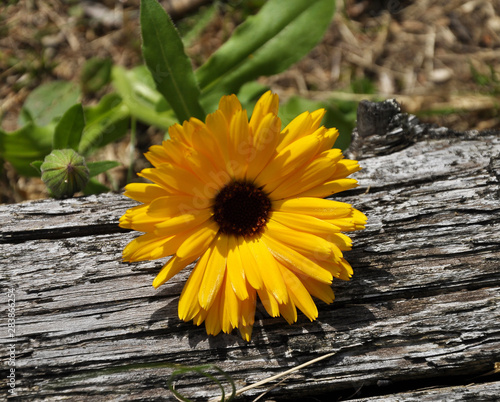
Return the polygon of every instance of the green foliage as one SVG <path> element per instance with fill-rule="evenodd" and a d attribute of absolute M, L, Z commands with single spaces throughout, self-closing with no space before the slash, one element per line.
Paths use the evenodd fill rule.
<path fill-rule="evenodd" d="M 267 76 L 279 73 L 285 70 L 304 56 L 319 42 L 332 19 L 335 8 L 335 2 L 331 0 L 317 0 L 313 2 L 305 0 L 289 0 L 284 8 L 282 0 L 269 0 L 257 15 L 250 17 L 237 28 L 229 40 L 211 56 L 208 61 L 195 72 L 202 91 L 208 92 L 212 102 L 224 94 L 237 93 L 243 84 L 262 76 Z"/>
<path fill-rule="evenodd" d="M 89 155 L 93 150 L 113 142 L 123 137 L 127 132 L 129 124 L 130 111 L 123 102 L 120 96 L 116 94 L 108 94 L 102 98 L 96 106 L 90 107 L 86 107 L 84 111 L 86 123 L 77 151 L 83 155 Z"/>
<path fill-rule="evenodd" d="M 165 98 L 175 112 L 179 121 L 187 120 L 191 117 L 204 118 L 205 114 L 199 102 L 200 92 L 192 70 L 191 63 L 184 51 L 184 47 L 181 39 L 169 16 L 156 0 L 142 0 L 140 17 L 143 42 L 143 56 L 156 84 L 157 89 Z"/>
<path fill-rule="evenodd" d="M 154 80 L 149 70 L 144 66 L 140 66 L 130 70 L 126 70 L 122 67 L 118 66 L 114 66 L 112 70 L 112 82 L 113 86 L 121 97 L 123 102 L 133 116 L 146 123 L 160 128 L 166 130 L 173 124 L 177 122 L 174 112 L 167 103 L 165 98 L 161 93 L 156 90 Z"/>
<path fill-rule="evenodd" d="M 87 165 L 89 169 L 89 176 L 92 177 L 96 176 L 99 174 L 106 172 L 106 171 L 115 167 L 119 166 L 119 163 L 115 161 L 98 161 L 94 162 L 88 162 Z"/>
<path fill-rule="evenodd" d="M 368 78 L 365 77 L 352 80 L 350 84 L 351 89 L 353 93 L 362 94 L 373 94 L 376 92 L 375 89 L 375 85 L 373 81 Z"/>
<path fill-rule="evenodd" d="M 20 174 L 30 176 L 38 175 L 42 160 L 54 149 L 71 149 L 85 159 L 96 149 L 122 138 L 130 128 L 130 121 L 138 120 L 165 130 L 173 124 L 194 117 L 205 119 L 205 113 L 215 110 L 221 96 L 236 93 L 244 108 L 250 113 L 258 97 L 268 89 L 254 80 L 260 77 L 280 73 L 301 59 L 319 42 L 330 23 L 335 9 L 335 0 L 288 0 L 285 7 L 282 0 L 273 0 L 248 2 L 247 18 L 237 28 L 229 39 L 197 70 L 193 71 L 191 61 L 185 53 L 183 41 L 169 16 L 156 0 L 142 0 L 140 10 L 141 31 L 143 43 L 142 47 L 145 64 L 129 70 L 111 64 L 110 60 L 92 59 L 85 64 L 80 78 L 83 93 L 97 93 L 110 82 L 115 91 L 102 97 L 97 105 L 83 107 L 78 102 L 81 97 L 80 88 L 74 83 L 58 81 L 41 85 L 28 96 L 19 118 L 20 129 L 11 133 L 0 131 L 0 158 L 9 161 Z M 326 107 L 325 125 L 337 127 L 343 133 L 350 133 L 354 122 L 355 108 L 352 103 L 335 101 L 319 102 L 294 97 L 280 111 L 285 124 L 289 115 L 295 116 L 305 111 Z M 191 43 L 215 16 L 216 4 L 194 19 L 190 30 L 184 36 L 185 43 Z M 90 178 L 84 193 L 105 191 L 104 187 L 92 177 L 115 166 L 115 161 L 87 163 Z M 347 146 L 349 138 L 344 136 L 341 147 Z M 364 89 L 366 83 L 360 83 L 359 88 Z"/>
<path fill-rule="evenodd" d="M 94 178 L 94 177 L 111 169 L 120 165 L 117 161 L 97 161 L 95 162 L 87 162 L 87 166 L 89 170 L 90 179 L 87 184 L 83 190 L 84 195 L 96 194 L 109 191 L 107 187 Z"/>
<path fill-rule="evenodd" d="M 56 125 L 53 140 L 53 149 L 59 149 L 70 148 L 77 151 L 85 124 L 84 114 L 83 109 L 81 104 L 76 104 L 67 110 Z"/>
<path fill-rule="evenodd" d="M 0 130 L 0 157 L 10 162 L 19 174 L 29 177 L 39 176 L 39 172 L 29 164 L 36 160 L 42 159 L 51 151 L 52 147 L 53 134 L 55 125 L 53 124 L 45 126 L 38 126 L 34 123 L 29 123 L 20 129 L 10 133 Z"/>
<path fill-rule="evenodd" d="M 84 65 L 80 77 L 80 81 L 82 90 L 85 94 L 94 93 L 105 87 L 110 82 L 111 76 L 112 61 L 110 59 L 90 58 Z"/>
<path fill-rule="evenodd" d="M 22 109 L 19 119 L 19 127 L 31 122 L 43 127 L 56 119 L 60 118 L 65 112 L 68 106 L 75 104 L 80 97 L 80 91 L 77 85 L 71 82 L 63 81 L 54 81 L 39 86 L 28 95 Z"/>
<path fill-rule="evenodd" d="M 97 194 L 107 192 L 109 191 L 109 188 L 101 183 L 97 180 L 95 178 L 91 178 L 83 190 L 83 194 L 86 195 Z"/>
<path fill-rule="evenodd" d="M 199 36 L 202 32 L 210 23 L 216 15 L 217 10 L 215 2 L 214 4 L 200 11 L 194 16 L 185 18 L 184 20 L 180 21 L 177 27 L 182 38 L 185 47 L 191 46 L 197 40 Z"/>
<path fill-rule="evenodd" d="M 70 86 L 50 83 L 39 87 L 28 99 L 22 110 L 29 121 L 19 130 L 9 133 L 0 130 L 0 157 L 10 163 L 20 175 L 31 177 L 38 176 L 45 171 L 45 181 L 53 196 L 59 198 L 72 195 L 76 191 L 83 190 L 88 180 L 82 180 L 83 174 L 76 177 L 74 181 L 69 180 L 72 176 L 65 173 L 62 167 L 55 169 L 54 164 L 63 163 L 65 157 L 70 164 L 76 161 L 87 166 L 83 155 L 88 155 L 94 144 L 101 146 L 120 138 L 127 132 L 129 111 L 122 103 L 120 98 L 115 94 L 104 97 L 99 105 L 85 109 L 78 103 L 65 110 L 62 106 L 67 100 L 73 98 L 67 93 Z M 91 177 L 118 165 L 118 162 L 107 161 L 88 163 Z M 106 187 L 92 183 L 90 188 L 100 192 L 110 190 Z M 58 98 L 51 95 L 51 89 L 62 96 Z M 48 97 L 48 102 L 42 102 L 44 97 Z"/>

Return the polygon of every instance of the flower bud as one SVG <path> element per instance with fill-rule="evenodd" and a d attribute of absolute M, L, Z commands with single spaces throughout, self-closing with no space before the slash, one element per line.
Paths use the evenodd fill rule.
<path fill-rule="evenodd" d="M 44 161 L 40 168 L 42 174 L 41 178 L 52 193 L 55 198 L 60 198 L 71 197 L 75 193 L 84 189 L 89 180 L 90 174 L 84 158 L 72 149 L 58 149 L 53 151 L 45 157 Z"/>

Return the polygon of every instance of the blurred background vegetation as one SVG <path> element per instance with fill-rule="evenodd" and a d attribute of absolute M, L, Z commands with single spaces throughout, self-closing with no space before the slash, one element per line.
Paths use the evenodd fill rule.
<path fill-rule="evenodd" d="M 348 146 L 350 132 L 355 124 L 357 102 L 362 99 L 378 100 L 396 98 L 407 112 L 416 114 L 423 120 L 459 130 L 474 129 L 498 129 L 500 125 L 499 107 L 500 77 L 500 0 L 494 0 L 337 0 L 337 11 L 323 40 L 301 61 L 282 73 L 258 81 L 280 95 L 283 120 L 302 111 L 325 107 L 330 111 L 325 125 L 338 127 L 343 136 L 341 147 Z M 139 0 L 74 1 L 70 0 L 5 0 L 0 7 L 0 124 L 4 131 L 15 131 L 22 124 L 26 110 L 35 115 L 41 99 L 58 98 L 54 104 L 69 107 L 78 99 L 86 106 L 95 106 L 107 94 L 112 92 L 111 73 L 113 65 L 129 69 L 142 64 L 139 19 Z M 187 52 L 195 67 L 199 66 L 230 37 L 236 26 L 261 8 L 266 0 L 238 0 L 218 1 L 196 0 L 165 0 L 160 2 L 173 18 L 184 40 Z M 165 131 L 137 122 L 137 147 L 130 149 L 130 135 L 97 151 L 95 159 L 117 161 L 122 164 L 102 176 L 100 180 L 118 192 L 126 182 L 130 155 L 133 151 L 133 171 L 139 171 L 148 164 L 141 155 L 151 145 L 161 142 Z M 0 203 L 48 197 L 45 188 L 39 179 L 20 176 L 8 162 L 0 165 Z M 48 116 L 35 116 L 42 120 Z"/>

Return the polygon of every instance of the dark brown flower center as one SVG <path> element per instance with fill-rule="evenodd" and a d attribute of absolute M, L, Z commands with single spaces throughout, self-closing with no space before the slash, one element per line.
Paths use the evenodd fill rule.
<path fill-rule="evenodd" d="M 222 233 L 250 237 L 262 232 L 269 218 L 271 210 L 271 201 L 265 192 L 255 186 L 253 183 L 245 181 L 232 181 L 220 190 L 215 198 L 213 209 L 214 213 L 213 218 L 218 224 Z"/>

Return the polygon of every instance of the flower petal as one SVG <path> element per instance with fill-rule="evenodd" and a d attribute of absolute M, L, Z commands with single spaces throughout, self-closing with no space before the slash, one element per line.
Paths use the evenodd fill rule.
<path fill-rule="evenodd" d="M 182 125 L 176 123 L 169 127 L 169 137 L 173 140 L 183 144 L 187 146 L 192 146 L 191 138 L 193 133 L 195 129 L 194 119 L 190 119 L 190 121 L 184 121 Z M 203 123 L 198 120 L 198 122 Z"/>
<path fill-rule="evenodd" d="M 265 287 L 274 297 L 278 303 L 284 303 L 288 301 L 288 295 L 286 287 L 276 261 L 264 242 L 257 238 L 255 238 L 247 243 L 255 259 L 257 265 L 260 270 L 260 275 L 264 280 L 263 282 Z"/>
<path fill-rule="evenodd" d="M 156 224 L 157 224 L 163 221 L 163 218 L 152 217 L 146 213 L 149 207 L 147 204 L 141 204 L 126 211 L 126 213 L 120 218 L 119 222 L 119 226 L 123 228 L 131 229 L 143 232 L 150 232 L 154 231 Z"/>
<path fill-rule="evenodd" d="M 198 311 L 193 318 L 193 323 L 198 326 L 202 324 L 205 320 L 208 314 L 208 311 L 200 308 L 199 309 Z M 196 299 L 196 303 L 198 303 L 197 301 Z"/>
<path fill-rule="evenodd" d="M 273 207 L 276 211 L 300 214 L 312 216 L 321 219 L 332 219 L 346 217 L 352 213 L 352 208 L 350 204 L 340 202 L 326 199 L 322 199 L 310 197 L 299 197 L 297 198 L 287 199 L 273 202 Z"/>
<path fill-rule="evenodd" d="M 144 203 L 148 203 L 152 202 L 155 198 L 163 197 L 169 195 L 168 191 L 158 185 L 149 183 L 131 183 L 126 185 L 124 195 L 139 202 Z"/>
<path fill-rule="evenodd" d="M 333 224 L 312 216 L 286 212 L 274 211 L 272 214 L 271 219 L 294 230 L 315 234 L 319 236 L 326 236 L 331 234 L 340 232 L 340 228 Z"/>
<path fill-rule="evenodd" d="M 221 331 L 222 327 L 222 323 L 223 295 L 221 294 L 216 294 L 213 303 L 212 307 L 207 310 L 207 314 L 205 319 L 205 323 L 206 331 L 208 335 L 217 335 Z"/>
<path fill-rule="evenodd" d="M 313 296 L 323 301 L 328 304 L 332 303 L 334 299 L 334 294 L 333 290 L 330 285 L 326 284 L 310 279 L 303 279 L 303 283 L 309 293 Z"/>
<path fill-rule="evenodd" d="M 305 112 L 295 118 L 282 130 L 281 139 L 277 147 L 277 151 L 280 152 L 284 148 L 300 138 L 310 135 L 320 127 L 320 123 L 326 112 L 326 109 L 319 109 L 311 113 Z"/>
<path fill-rule="evenodd" d="M 260 123 L 265 116 L 270 113 L 278 115 L 279 99 L 278 95 L 274 94 L 270 91 L 265 92 L 257 102 L 255 106 L 249 123 L 251 132 L 255 133 Z"/>
<path fill-rule="evenodd" d="M 331 234 L 326 237 L 327 240 L 332 243 L 336 245 L 340 250 L 345 251 L 351 250 L 352 246 L 352 240 L 346 235 L 342 233 L 334 233 L 336 234 Z"/>
<path fill-rule="evenodd" d="M 208 248 L 216 236 L 218 232 L 219 228 L 217 223 L 211 221 L 207 224 L 203 224 L 191 231 L 191 235 L 185 239 L 182 243 L 178 248 L 175 254 L 180 258 L 188 258 L 191 256 L 196 255 L 198 256 Z"/>
<path fill-rule="evenodd" d="M 271 251 L 271 252 L 278 261 L 286 267 L 301 275 L 305 275 L 324 283 L 331 284 L 332 280 L 332 274 L 326 269 L 289 247 L 264 234 L 262 238 Z"/>
<path fill-rule="evenodd" d="M 234 115 L 238 112 L 242 110 L 241 104 L 236 96 L 233 94 L 227 96 L 223 96 L 219 102 L 218 110 L 222 112 L 226 119 L 226 121 L 230 122 Z"/>
<path fill-rule="evenodd" d="M 241 179 L 245 177 L 247 170 L 249 160 L 255 158 L 255 152 L 249 130 L 248 119 L 247 114 L 245 110 L 239 110 L 234 115 L 231 121 L 229 131 L 230 142 L 228 148 L 231 170 L 236 179 Z"/>
<path fill-rule="evenodd" d="M 326 113 L 326 110 L 322 108 L 318 109 L 318 110 L 311 112 L 312 123 L 312 127 L 311 127 L 313 131 L 320 127 L 321 121 Z"/>
<path fill-rule="evenodd" d="M 312 120 L 311 116 L 309 112 L 304 112 L 296 117 L 282 130 L 279 144 L 277 147 L 277 151 L 280 152 L 284 148 L 300 138 L 311 134 L 316 129 L 312 129 Z"/>
<path fill-rule="evenodd" d="M 278 242 L 282 243 L 308 257 L 309 258 L 326 260 L 330 258 L 333 254 L 331 242 L 320 237 L 310 233 L 292 230 L 289 228 L 273 220 L 270 220 L 267 225 L 266 235 L 272 238 Z"/>
<path fill-rule="evenodd" d="M 153 287 L 157 288 L 169 280 L 178 273 L 184 268 L 198 258 L 201 253 L 200 254 L 186 258 L 180 258 L 177 256 L 172 257 L 162 268 L 158 274 L 153 281 Z"/>
<path fill-rule="evenodd" d="M 147 215 L 154 218 L 160 218 L 164 220 L 187 213 L 195 210 L 206 209 L 209 207 L 209 201 L 205 199 L 201 200 L 189 195 L 170 195 L 166 196 L 158 197 L 152 201 L 147 209 Z"/>
<path fill-rule="evenodd" d="M 219 110 L 217 110 L 213 113 L 207 115 L 206 122 L 207 127 L 211 134 L 211 135 L 217 142 L 218 147 L 223 158 L 225 170 L 226 170 L 231 174 L 233 173 L 229 170 L 231 167 L 229 153 L 229 123 L 224 116 L 224 114 Z"/>
<path fill-rule="evenodd" d="M 211 249 L 211 253 L 208 260 L 204 276 L 199 290 L 198 299 L 200 306 L 204 309 L 209 310 L 218 293 L 223 281 L 226 269 L 226 260 L 228 252 L 228 236 L 221 234 L 214 240 L 214 245 Z"/>
<path fill-rule="evenodd" d="M 168 236 L 160 237 L 153 233 L 147 233 L 133 240 L 127 245 L 123 251 L 123 261 L 134 262 L 146 260 L 151 260 L 165 257 L 174 254 L 185 237 L 179 235 L 175 236 Z"/>
<path fill-rule="evenodd" d="M 249 246 L 249 242 L 243 238 L 238 238 L 238 253 L 240 254 L 241 260 L 244 264 L 243 265 L 245 276 L 251 286 L 255 289 L 260 289 L 264 286 L 263 283 L 263 279 L 261 276 L 259 267 Z"/>
<path fill-rule="evenodd" d="M 245 326 L 243 325 L 239 325 L 238 329 L 243 340 L 247 341 L 245 342 L 250 342 L 253 328 L 253 324 Z"/>
<path fill-rule="evenodd" d="M 306 191 L 296 194 L 296 197 L 314 197 L 323 198 L 328 197 L 334 194 L 354 188 L 358 186 L 357 180 L 353 179 L 335 179 L 337 180 L 328 181 Z"/>
<path fill-rule="evenodd" d="M 289 176 L 274 189 L 271 193 L 272 199 L 279 199 L 288 198 L 324 183 L 331 175 L 336 163 L 342 158 L 342 151 L 338 149 L 330 149 L 330 150 L 323 152 L 319 157 L 312 161 L 303 169 Z"/>
<path fill-rule="evenodd" d="M 281 304 L 277 307 L 279 307 L 280 315 L 289 323 L 287 324 L 292 324 L 296 322 L 297 320 L 297 312 L 296 307 L 291 297 L 290 297 L 288 302 L 283 304 Z"/>
<path fill-rule="evenodd" d="M 160 223 L 156 224 L 154 233 L 160 236 L 167 236 L 174 235 L 177 233 L 186 231 L 196 227 L 202 224 L 211 218 L 212 214 L 212 210 L 208 208 L 201 210 L 193 210 L 184 214 L 173 217 L 166 220 Z"/>
<path fill-rule="evenodd" d="M 167 163 L 178 166 L 185 169 L 186 168 L 185 157 L 191 153 L 192 149 L 185 144 L 177 140 L 171 140 L 163 141 L 161 146 L 157 145 L 151 146 L 148 152 L 144 154 L 144 155 L 153 166 L 157 167 L 162 164 Z"/>
<path fill-rule="evenodd" d="M 278 317 L 280 314 L 279 305 L 275 298 L 267 288 L 263 288 L 263 289 L 256 290 L 258 294 L 262 304 L 264 307 L 267 313 L 272 317 Z"/>
<path fill-rule="evenodd" d="M 247 290 L 247 281 L 245 277 L 245 273 L 240 255 L 238 251 L 238 239 L 234 236 L 229 236 L 228 250 L 227 265 L 227 277 L 230 284 L 237 297 L 241 300 L 246 300 L 249 296 Z"/>
<path fill-rule="evenodd" d="M 252 288 L 248 283 L 247 285 L 247 292 L 249 297 L 241 302 L 241 310 L 240 308 L 241 313 L 239 319 L 239 327 L 245 327 L 249 326 L 251 327 L 254 323 L 255 319 L 256 297 L 256 290 Z M 250 333 L 251 335 L 251 328 Z"/>
<path fill-rule="evenodd" d="M 224 291 L 221 311 L 222 317 L 222 331 L 226 333 L 230 333 L 233 329 L 238 326 L 240 311 L 240 301 L 237 297 L 228 278 L 227 271 L 226 273 L 223 288 L 220 292 Z"/>
<path fill-rule="evenodd" d="M 227 171 L 214 166 L 211 162 L 209 158 L 198 152 L 186 157 L 187 168 L 192 171 L 204 184 L 204 193 L 210 194 L 218 192 L 220 189 L 232 179 L 232 175 Z"/>
<path fill-rule="evenodd" d="M 335 167 L 334 173 L 333 171 L 331 177 L 330 175 L 329 181 L 345 178 L 351 174 L 360 170 L 362 170 L 358 162 L 359 161 L 347 159 L 343 159 L 338 161 Z"/>
<path fill-rule="evenodd" d="M 249 160 L 247 172 L 247 178 L 252 179 L 258 175 L 268 164 L 272 156 L 276 155 L 276 145 L 279 138 L 281 124 L 281 120 L 276 115 L 269 113 L 262 119 L 256 131 L 254 131 L 253 138 L 253 147 L 255 151 L 255 160 Z"/>
<path fill-rule="evenodd" d="M 340 260 L 335 262 L 319 261 L 319 263 L 322 267 L 330 272 L 332 276 L 342 280 L 349 280 L 353 273 L 352 267 L 350 265 L 344 258 L 340 258 Z"/>
<path fill-rule="evenodd" d="M 167 147 L 160 145 L 152 145 L 149 149 L 144 155 L 149 162 L 154 166 L 158 166 L 163 163 L 171 163 L 171 159 L 167 153 L 168 145 L 170 144 L 166 143 Z"/>
<path fill-rule="evenodd" d="M 280 269 L 289 291 L 290 297 L 294 304 L 313 322 L 318 316 L 318 311 L 316 306 L 314 302 L 306 288 L 296 275 L 284 267 L 280 265 Z"/>
<path fill-rule="evenodd" d="M 270 192 L 277 186 L 273 186 L 268 183 L 277 182 L 278 186 L 284 179 L 284 177 L 293 171 L 301 168 L 303 164 L 310 160 L 318 150 L 321 143 L 321 136 L 319 132 L 317 135 L 312 135 L 304 137 L 294 142 L 283 149 L 277 155 L 260 173 L 257 177 L 258 182 L 264 184 L 265 191 Z M 322 129 L 317 130 L 322 132 Z"/>
<path fill-rule="evenodd" d="M 217 167 L 221 171 L 226 171 L 226 163 L 216 138 L 206 126 L 204 123 L 199 129 L 197 133 L 193 137 L 193 148 L 204 154 L 208 158 L 210 159 L 213 165 Z"/>
<path fill-rule="evenodd" d="M 341 231 L 351 231 L 364 229 L 366 224 L 367 218 L 363 213 L 355 209 L 354 208 L 352 212 L 349 216 L 342 218 L 337 218 L 325 221 L 333 224 L 341 229 Z"/>
<path fill-rule="evenodd" d="M 184 287 L 179 300 L 178 309 L 179 318 L 184 321 L 188 321 L 192 319 L 200 312 L 201 308 L 198 300 L 198 296 L 202 281 L 207 267 L 207 263 L 210 257 L 211 250 L 207 250 L 200 258 L 191 273 Z"/>
<path fill-rule="evenodd" d="M 319 153 L 329 150 L 333 147 L 339 135 L 338 129 L 334 128 L 329 128 L 321 137 L 321 144 L 319 149 Z"/>
<path fill-rule="evenodd" d="M 138 174 L 140 176 L 150 180 L 168 190 L 173 195 L 192 195 L 203 198 L 211 198 L 215 193 L 216 189 L 212 189 L 206 188 L 205 183 L 201 182 L 192 172 L 176 167 L 170 164 L 163 164 L 155 168 L 145 169 Z"/>

